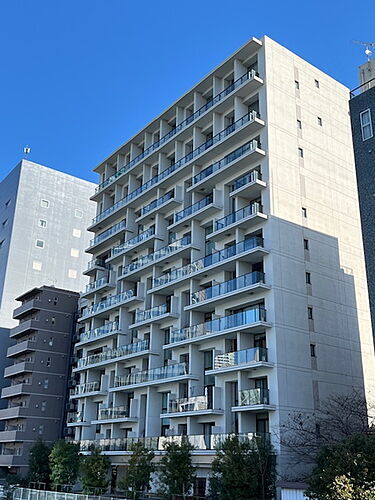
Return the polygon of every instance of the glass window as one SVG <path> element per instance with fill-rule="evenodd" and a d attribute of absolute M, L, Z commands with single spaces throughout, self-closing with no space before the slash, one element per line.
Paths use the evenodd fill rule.
<path fill-rule="evenodd" d="M 43 227 L 43 228 L 47 227 L 47 221 L 43 219 L 39 219 L 38 223 L 39 227 Z"/>
<path fill-rule="evenodd" d="M 47 208 L 49 207 L 49 201 L 45 199 L 41 199 L 41 202 L 40 203 L 42 207 Z"/>
<path fill-rule="evenodd" d="M 309 241 L 308 239 L 304 239 L 304 250 L 309 250 Z"/>
<path fill-rule="evenodd" d="M 304 153 L 303 148 L 298 148 L 298 153 L 300 158 L 303 158 L 304 157 Z"/>
<path fill-rule="evenodd" d="M 307 284 L 311 284 L 311 274 L 310 272 L 306 272 L 306 282 Z"/>
<path fill-rule="evenodd" d="M 79 209 L 75 209 L 75 217 L 80 218 L 84 217 L 83 216 L 83 211 Z"/>
<path fill-rule="evenodd" d="M 81 236 L 81 230 L 76 228 L 73 228 L 72 234 L 74 238 L 75 237 L 80 238 Z"/>
<path fill-rule="evenodd" d="M 33 270 L 41 271 L 42 269 L 42 262 L 38 261 L 35 261 L 34 259 L 32 266 Z"/>
<path fill-rule="evenodd" d="M 320 126 L 322 126 L 322 118 L 318 116 L 317 119 L 319 127 Z"/>
<path fill-rule="evenodd" d="M 373 137 L 373 133 L 371 115 L 370 109 L 368 109 L 360 113 L 360 120 L 362 136 L 362 140 L 364 141 Z"/>
<path fill-rule="evenodd" d="M 38 248 L 44 248 L 45 244 L 45 242 L 43 240 L 37 239 L 35 243 L 35 246 Z"/>
<path fill-rule="evenodd" d="M 315 86 L 316 88 L 320 88 L 320 83 L 316 78 L 315 80 Z"/>
<path fill-rule="evenodd" d="M 311 357 L 316 357 L 316 353 L 315 344 L 310 344 L 310 353 Z"/>
<path fill-rule="evenodd" d="M 79 256 L 79 249 L 71 248 L 71 250 L 70 254 L 73 258 L 74 257 L 78 258 Z"/>
<path fill-rule="evenodd" d="M 313 317 L 313 309 L 312 307 L 308 307 L 308 319 L 311 319 L 312 321 Z"/>
<path fill-rule="evenodd" d="M 73 269 L 69 269 L 68 272 L 68 277 L 74 279 L 78 278 L 77 277 L 77 271 Z"/>

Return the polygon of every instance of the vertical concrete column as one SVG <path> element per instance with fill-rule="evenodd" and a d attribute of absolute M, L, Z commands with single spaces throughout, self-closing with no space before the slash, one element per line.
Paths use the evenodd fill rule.
<path fill-rule="evenodd" d="M 235 96 L 234 99 L 234 120 L 236 121 L 246 114 L 248 110 L 247 106 L 243 103 L 243 101 L 241 97 Z"/>
<path fill-rule="evenodd" d="M 157 392 L 156 388 L 153 386 L 147 387 L 147 403 L 146 408 L 145 431 L 145 436 L 158 436 L 160 433 L 160 428 L 161 398 L 161 394 Z"/>
<path fill-rule="evenodd" d="M 141 153 L 141 148 L 137 147 L 139 146 L 134 143 L 131 143 L 130 146 L 130 160 L 132 160 Z"/>
<path fill-rule="evenodd" d="M 194 92 L 194 112 L 195 112 L 205 104 L 206 102 L 205 100 L 199 92 Z"/>
<path fill-rule="evenodd" d="M 214 136 L 220 132 L 224 127 L 224 118 L 222 114 L 215 112 L 214 112 L 212 116 L 213 116 L 213 136 Z"/>
<path fill-rule="evenodd" d="M 176 126 L 180 124 L 184 119 L 185 112 L 184 108 L 180 106 L 176 106 Z"/>
<path fill-rule="evenodd" d="M 176 162 L 185 155 L 184 152 L 184 145 L 182 141 L 175 141 L 175 158 Z"/>
<path fill-rule="evenodd" d="M 171 128 L 168 123 L 165 119 L 160 119 L 160 138 L 161 138 L 168 133 L 171 129 Z"/>
<path fill-rule="evenodd" d="M 234 62 L 234 81 L 235 81 L 240 78 L 240 77 L 246 73 L 246 69 L 242 62 L 238 59 L 235 59 Z"/>
<path fill-rule="evenodd" d="M 193 150 L 195 149 L 205 142 L 205 138 L 203 134 L 202 133 L 201 128 L 195 126 L 194 128 L 193 126 Z"/>
<path fill-rule="evenodd" d="M 147 149 L 153 142 L 153 134 L 149 132 L 145 132 L 144 137 L 144 141 L 145 149 Z"/>
<path fill-rule="evenodd" d="M 216 76 L 214 76 L 213 79 L 213 95 L 214 97 L 221 92 L 224 88 L 224 81 L 223 79 Z"/>

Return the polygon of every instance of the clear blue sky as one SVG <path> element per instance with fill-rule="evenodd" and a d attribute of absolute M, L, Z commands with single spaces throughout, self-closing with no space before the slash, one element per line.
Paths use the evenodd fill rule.
<path fill-rule="evenodd" d="M 357 86 L 357 66 L 365 60 L 362 47 L 351 43 L 356 39 L 375 42 L 375 0 L 350 1 L 344 0 L 271 0 L 267 1 L 235 0 L 172 0 L 151 1 L 117 0 L 0 0 L 0 180 L 21 159 L 23 146 L 29 143 L 32 149 L 29 159 L 96 182 L 96 176 L 91 171 L 94 166 L 251 37 L 266 34 L 351 88 Z"/>

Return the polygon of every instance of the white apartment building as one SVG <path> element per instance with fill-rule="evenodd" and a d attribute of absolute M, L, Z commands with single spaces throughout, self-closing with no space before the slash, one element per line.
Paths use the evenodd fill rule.
<path fill-rule="evenodd" d="M 70 424 L 84 451 L 94 441 L 121 471 L 128 460 L 130 443 L 138 438 L 161 454 L 165 441 L 187 434 L 195 447 L 194 460 L 199 466 L 197 491 L 203 492 L 215 447 L 231 432 L 250 438 L 257 434 L 269 433 L 279 454 L 278 437 L 282 423 L 292 411 L 313 411 L 330 395 L 374 386 L 374 358 L 348 109 L 348 88 L 267 37 L 246 44 L 97 167 L 100 183 L 91 199 L 97 202 L 97 214 L 88 229 L 96 234 L 88 250 L 94 256 L 86 272 L 91 280 L 83 297 L 89 301 L 80 318 L 80 337 L 75 349 L 79 360 L 74 370 L 77 383 L 70 398 L 78 403 L 78 415 Z"/>

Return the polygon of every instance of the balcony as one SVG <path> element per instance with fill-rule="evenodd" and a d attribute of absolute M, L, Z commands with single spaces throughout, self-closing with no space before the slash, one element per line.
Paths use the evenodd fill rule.
<path fill-rule="evenodd" d="M 170 344 L 183 342 L 183 343 L 200 341 L 205 337 L 212 337 L 228 333 L 235 330 L 248 331 L 255 333 L 263 332 L 266 327 L 270 326 L 266 321 L 266 311 L 263 306 L 257 305 L 245 311 L 222 317 L 203 323 L 180 329 L 172 330 L 170 334 Z"/>
<path fill-rule="evenodd" d="M 100 327 L 93 329 L 87 331 L 80 334 L 78 344 L 91 342 L 97 340 L 98 338 L 105 337 L 112 335 L 118 332 L 119 328 L 119 324 L 116 320 L 111 322 L 107 323 Z"/>
<path fill-rule="evenodd" d="M 177 187 L 169 191 L 161 197 L 142 207 L 140 214 L 136 221 L 138 223 L 141 221 L 149 220 L 153 220 L 155 216 L 156 211 L 163 214 L 167 211 L 169 211 L 172 205 L 178 205 L 182 203 L 182 197 L 181 195 L 182 191 L 177 185 Z"/>
<path fill-rule="evenodd" d="M 40 303 L 41 303 L 39 299 L 34 298 L 34 299 L 29 300 L 25 301 L 22 305 L 13 310 L 13 318 L 16 319 L 20 319 L 27 314 L 29 314 L 34 311 L 40 309 Z"/>
<path fill-rule="evenodd" d="M 267 219 L 267 216 L 263 212 L 262 206 L 257 202 L 253 202 L 247 206 L 232 213 L 220 219 L 215 221 L 215 226 L 214 231 L 207 236 L 211 241 L 220 240 L 224 231 L 227 232 L 236 227 L 240 227 L 246 224 L 246 228 L 250 228 L 254 225 Z"/>
<path fill-rule="evenodd" d="M 81 292 L 81 297 L 85 297 L 96 293 L 99 291 L 103 291 L 109 289 L 117 287 L 115 286 L 117 285 L 110 280 L 110 276 L 109 275 L 101 278 L 97 280 L 91 282 L 86 285 L 86 288 L 84 292 Z"/>
<path fill-rule="evenodd" d="M 30 394 L 31 387 L 32 387 L 31 383 L 27 383 L 19 382 L 21 383 L 16 383 L 8 387 L 3 388 L 1 393 L 1 397 L 4 398 L 8 398 L 22 395 L 26 394 Z"/>
<path fill-rule="evenodd" d="M 129 422 L 133 421 L 134 423 L 139 418 L 130 416 L 130 412 L 129 407 L 121 406 L 106 408 L 100 405 L 97 419 L 92 421 L 92 423 L 108 423 L 125 422 Z"/>
<path fill-rule="evenodd" d="M 90 425 L 84 418 L 83 412 L 79 411 L 75 412 L 68 412 L 67 414 L 67 418 L 66 423 L 67 421 L 67 426 L 73 427 L 80 426 L 86 426 Z"/>
<path fill-rule="evenodd" d="M 125 277 L 125 276 L 145 268 L 146 267 L 154 264 L 161 261 L 169 256 L 187 248 L 188 248 L 191 243 L 191 235 L 182 238 L 150 254 L 144 256 L 132 262 L 124 267 L 121 277 Z"/>
<path fill-rule="evenodd" d="M 204 105 L 180 123 L 174 128 L 156 142 L 147 148 L 141 153 L 121 168 L 115 173 L 103 181 L 95 190 L 95 195 L 99 193 L 104 189 L 150 154 L 160 147 L 185 128 L 205 113 L 214 106 L 220 102 L 235 90 L 245 83 L 251 81 L 256 84 L 254 90 L 263 83 L 263 82 L 255 71 L 253 70 L 247 72 L 221 92 L 215 96 Z"/>
<path fill-rule="evenodd" d="M 87 269 L 82 273 L 86 275 L 95 274 L 97 270 L 104 270 L 106 269 L 106 265 L 104 259 L 99 258 L 95 258 L 88 262 Z"/>
<path fill-rule="evenodd" d="M 225 410 L 219 409 L 213 409 L 213 402 L 216 398 L 212 396 L 210 398 L 207 393 L 204 395 L 192 396 L 187 398 L 169 399 L 167 413 L 163 413 L 159 416 L 162 418 L 169 418 L 186 416 L 195 416 L 213 414 L 223 414 Z M 216 386 L 214 392 L 218 389 Z"/>
<path fill-rule="evenodd" d="M 225 146 L 226 139 L 231 136 L 236 132 L 243 130 L 243 134 L 238 134 L 237 138 L 240 140 L 248 134 L 247 125 L 252 124 L 257 124 L 257 126 L 263 126 L 265 123 L 258 119 L 258 114 L 254 111 L 246 114 L 191 152 L 183 157 L 175 163 L 139 187 L 93 218 L 92 224 L 88 230 L 93 230 L 96 225 L 104 219 L 109 219 L 114 214 L 134 200 L 138 200 L 142 194 L 147 192 L 153 187 L 160 184 L 164 180 L 170 177 L 174 172 L 179 171 L 184 167 L 192 162 L 196 158 L 201 156 L 211 149 L 215 148 L 215 156 L 221 153 Z"/>
<path fill-rule="evenodd" d="M 262 179 L 261 173 L 257 170 L 253 170 L 237 179 L 233 183 L 231 188 L 230 197 L 238 196 L 251 198 L 254 199 L 260 197 L 262 190 L 268 185 Z"/>
<path fill-rule="evenodd" d="M 36 341 L 34 340 L 26 340 L 19 342 L 14 345 L 9 347 L 7 351 L 7 357 L 10 357 L 17 356 L 22 353 L 28 352 L 35 351 L 36 347 Z"/>
<path fill-rule="evenodd" d="M 214 359 L 214 369 L 206 371 L 206 375 L 216 375 L 223 373 L 245 369 L 249 369 L 258 368 L 262 366 L 267 367 L 272 367 L 273 365 L 268 362 L 268 350 L 265 348 L 255 347 L 217 355 Z"/>
<path fill-rule="evenodd" d="M 24 362 L 19 362 L 11 366 L 6 367 L 4 370 L 4 378 L 10 377 L 24 373 L 32 373 L 35 369 L 35 367 L 34 362 L 26 361 L 22 361 Z"/>
<path fill-rule="evenodd" d="M 7 447 L 3 446 L 0 453 L 0 466 L 7 466 L 7 467 L 27 465 L 27 458 L 22 456 L 22 448 Z"/>
<path fill-rule="evenodd" d="M 0 410 L 0 420 L 5 420 L 16 419 L 20 418 L 29 417 L 30 413 L 29 407 L 25 406 L 15 405 L 7 408 L 1 409 Z"/>
<path fill-rule="evenodd" d="M 93 382 L 88 382 L 80 384 L 79 384 L 70 391 L 70 396 L 71 398 L 78 397 L 83 397 L 104 394 L 106 394 L 107 390 L 101 389 L 100 385 L 101 385 L 99 381 L 91 381 Z"/>
<path fill-rule="evenodd" d="M 191 294 L 191 305 L 186 307 L 186 310 L 192 309 L 197 310 L 209 310 L 213 302 L 217 303 L 227 301 L 231 296 L 248 293 L 251 290 L 267 290 L 271 287 L 265 285 L 265 274 L 262 272 L 254 271 L 225 282 L 213 286 L 202 290 L 197 291 Z"/>
<path fill-rule="evenodd" d="M 177 281 L 180 282 L 191 278 L 203 273 L 207 273 L 211 268 L 215 268 L 219 265 L 226 270 L 235 270 L 235 260 L 239 259 L 250 262 L 256 262 L 262 256 L 267 253 L 263 247 L 263 238 L 255 236 L 229 246 L 222 250 L 214 252 L 192 263 L 164 274 L 159 277 L 153 278 L 152 285 L 152 289 L 147 293 L 153 293 L 160 288 L 165 292 L 174 288 Z"/>
<path fill-rule="evenodd" d="M 243 390 L 239 392 L 239 402 L 238 406 L 232 407 L 232 411 L 236 412 L 241 411 L 249 411 L 270 410 L 275 409 L 275 405 L 270 405 L 269 400 L 269 389 L 265 388 L 252 388 L 254 389 Z"/>
<path fill-rule="evenodd" d="M 149 349 L 149 341 L 150 340 L 146 339 L 119 347 L 114 349 L 109 349 L 102 352 L 85 357 L 78 360 L 77 367 L 73 371 L 78 371 L 81 369 L 89 367 L 93 365 L 99 364 L 107 362 L 114 362 L 119 360 L 119 358 L 123 358 L 129 356 L 140 353 L 143 353 Z"/>
<path fill-rule="evenodd" d="M 174 364 L 132 373 L 125 376 L 116 376 L 114 385 L 112 390 L 128 386 L 136 386 L 141 384 L 146 385 L 153 385 L 158 384 L 164 381 L 169 381 L 171 378 L 177 381 L 182 379 L 191 378 L 196 378 L 189 375 L 187 363 L 178 363 Z"/>
<path fill-rule="evenodd" d="M 27 332 L 36 331 L 40 326 L 40 324 L 38 320 L 34 319 L 30 319 L 30 320 L 21 321 L 18 325 L 10 330 L 10 334 L 9 337 L 11 338 L 15 338 L 21 335 L 23 335 Z"/>
<path fill-rule="evenodd" d="M 155 227 L 153 226 L 136 236 L 113 248 L 112 249 L 110 258 L 106 261 L 112 260 L 116 257 L 125 254 L 129 250 L 135 248 L 139 249 L 144 247 L 146 245 L 142 245 L 142 243 L 146 243 L 150 241 L 155 234 Z"/>
<path fill-rule="evenodd" d="M 196 220 L 201 220 L 207 218 L 221 208 L 221 206 L 219 206 L 217 193 L 214 189 L 214 192 L 206 196 L 202 199 L 198 201 L 190 206 L 174 214 L 174 222 L 167 228 L 170 229 L 177 230 L 192 217 Z"/>
<path fill-rule="evenodd" d="M 142 300 L 136 296 L 136 291 L 133 289 L 131 289 L 116 295 L 112 296 L 107 299 L 94 304 L 88 307 L 84 310 L 82 316 L 78 319 L 82 320 L 87 318 L 91 316 L 98 315 L 102 313 L 107 312 L 111 309 L 125 304 L 131 300 Z"/>
<path fill-rule="evenodd" d="M 137 309 L 135 313 L 135 320 L 133 324 L 128 327 L 130 328 L 136 328 L 146 324 L 160 322 L 165 319 L 169 317 L 178 317 L 178 312 L 172 312 L 170 304 L 165 303 L 154 307 L 147 310 L 143 310 Z"/>
<path fill-rule="evenodd" d="M 93 253 L 93 249 L 95 248 L 95 252 L 97 252 L 99 248 L 98 247 L 101 243 L 105 243 L 109 241 L 112 236 L 118 235 L 122 231 L 126 230 L 126 220 L 123 220 L 98 235 L 94 238 L 90 240 L 89 246 L 87 250 L 88 253 Z"/>

